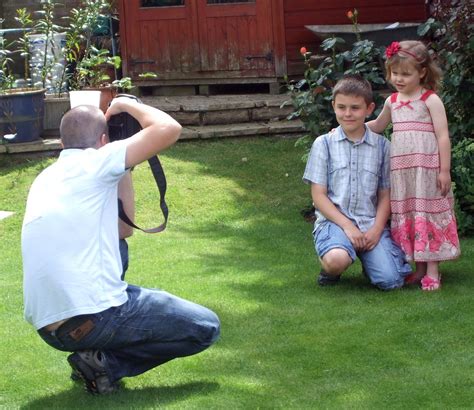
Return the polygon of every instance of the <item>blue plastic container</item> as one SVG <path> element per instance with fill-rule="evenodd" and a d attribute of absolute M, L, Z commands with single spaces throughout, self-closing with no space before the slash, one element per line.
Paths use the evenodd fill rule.
<path fill-rule="evenodd" d="M 8 136 L 7 141 L 13 143 L 18 143 L 31 142 L 39 139 L 43 128 L 44 107 L 45 89 L 12 89 L 0 94 L 0 137 Z"/>

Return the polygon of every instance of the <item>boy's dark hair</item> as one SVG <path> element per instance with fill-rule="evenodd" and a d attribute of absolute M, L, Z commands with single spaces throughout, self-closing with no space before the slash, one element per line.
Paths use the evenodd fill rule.
<path fill-rule="evenodd" d="M 333 89 L 332 97 L 333 102 L 338 94 L 346 95 L 350 95 L 359 97 L 363 97 L 367 105 L 367 106 L 373 102 L 373 95 L 372 88 L 369 82 L 361 76 L 354 74 L 343 76 L 336 84 Z"/>

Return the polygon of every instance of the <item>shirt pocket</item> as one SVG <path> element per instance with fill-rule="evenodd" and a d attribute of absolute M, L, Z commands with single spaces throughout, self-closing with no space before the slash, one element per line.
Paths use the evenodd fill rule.
<path fill-rule="evenodd" d="M 378 172 L 378 168 L 376 163 L 368 163 L 363 165 L 360 177 L 361 179 L 361 184 L 364 189 L 364 193 L 368 195 L 372 195 L 377 192 L 378 183 L 379 177 Z"/>
<path fill-rule="evenodd" d="M 329 168 L 329 181 L 328 192 L 331 191 L 337 195 L 344 191 L 348 189 L 349 185 L 349 164 L 348 160 L 339 159 L 331 161 Z"/>

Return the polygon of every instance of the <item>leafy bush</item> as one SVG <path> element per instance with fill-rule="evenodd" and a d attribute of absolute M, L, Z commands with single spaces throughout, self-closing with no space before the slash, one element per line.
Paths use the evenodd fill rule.
<path fill-rule="evenodd" d="M 373 41 L 361 39 L 358 27 L 357 18 L 358 14 L 356 10 L 347 12 L 348 17 L 352 22 L 357 39 L 350 50 L 343 51 L 339 50 L 345 42 L 342 38 L 330 37 L 322 41 L 321 48 L 324 54 L 316 57 L 303 46 L 300 51 L 305 61 L 306 68 L 303 79 L 297 82 L 288 82 L 287 86 L 291 96 L 291 103 L 295 109 L 288 119 L 300 118 L 309 134 L 297 140 L 297 145 L 303 145 L 308 149 L 302 160 L 306 160 L 309 152 L 309 148 L 314 138 L 327 132 L 337 125 L 334 116 L 331 104 L 332 89 L 338 80 L 345 74 L 359 74 L 370 82 L 375 90 L 386 87 L 383 68 L 382 51 Z M 375 91 L 374 96 L 377 108 L 375 115 L 379 113 L 383 106 L 384 98 Z"/>
<path fill-rule="evenodd" d="M 454 191 L 456 198 L 456 214 L 458 222 L 459 235 L 474 234 L 474 139 L 464 139 L 453 146 L 452 155 L 452 172 L 454 183 Z"/>
<path fill-rule="evenodd" d="M 434 52 L 444 74 L 440 95 L 446 109 L 452 142 L 452 176 L 454 185 L 459 234 L 474 234 L 474 117 L 472 113 L 472 102 L 474 98 L 474 4 L 469 0 L 435 0 L 432 4 L 432 17 L 419 27 L 418 34 L 425 37 L 429 46 Z M 314 138 L 327 132 L 336 125 L 331 105 L 331 89 L 343 74 L 358 73 L 371 82 L 375 90 L 388 87 L 383 76 L 384 69 L 380 50 L 370 41 L 360 39 L 357 27 L 357 11 L 348 13 L 359 41 L 354 44 L 352 50 L 341 52 L 336 50 L 343 40 L 335 37 L 326 39 L 320 46 L 326 54 L 319 60 L 303 47 L 301 51 L 307 68 L 303 79 L 298 82 L 287 84 L 295 110 L 288 118 L 301 118 L 309 134 L 297 141 L 297 145 L 305 145 L 308 150 L 302 160 L 307 160 L 309 148 Z M 375 92 L 377 110 L 375 116 L 383 106 L 383 98 Z"/>
<path fill-rule="evenodd" d="M 429 46 L 435 51 L 438 61 L 443 70 L 443 80 L 440 95 L 446 108 L 450 132 L 453 146 L 452 153 L 452 177 L 455 184 L 455 192 L 457 208 L 458 227 L 460 234 L 474 234 L 474 117 L 472 113 L 472 102 L 474 98 L 474 4 L 469 0 L 454 1 L 448 0 L 438 0 L 433 3 L 432 17 L 424 24 L 419 27 L 418 34 L 426 36 L 429 42 Z"/>
<path fill-rule="evenodd" d="M 474 4 L 469 0 L 465 0 L 454 2 L 450 0 L 439 0 L 434 3 L 433 17 L 419 27 L 418 34 L 427 37 L 430 47 L 436 54 L 439 64 L 443 70 L 443 79 L 441 93 L 441 97 L 447 109 L 450 132 L 454 143 L 466 138 L 472 137 L 474 128 L 474 116 L 472 116 L 472 103 L 474 94 Z"/>

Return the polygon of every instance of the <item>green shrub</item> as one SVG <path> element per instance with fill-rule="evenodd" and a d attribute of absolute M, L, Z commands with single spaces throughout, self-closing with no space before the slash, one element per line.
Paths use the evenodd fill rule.
<path fill-rule="evenodd" d="M 437 0 L 432 3 L 432 17 L 419 27 L 418 34 L 425 37 L 429 47 L 433 50 L 444 74 L 440 96 L 445 106 L 452 142 L 452 176 L 454 187 L 459 233 L 463 235 L 474 233 L 474 119 L 472 113 L 472 103 L 474 95 L 474 5 L 470 0 Z M 331 89 L 342 75 L 352 73 L 359 73 L 374 85 L 377 109 L 374 114 L 378 114 L 383 105 L 383 97 L 377 94 L 377 89 L 388 87 L 383 76 L 383 64 L 380 50 L 371 41 L 361 40 L 359 36 L 351 51 L 338 52 L 337 48 L 343 40 L 335 37 L 326 39 L 321 45 L 322 50 L 327 54 L 318 61 L 303 47 L 301 51 L 307 68 L 303 79 L 295 83 L 287 83 L 295 110 L 288 118 L 301 118 L 309 134 L 297 141 L 296 145 L 305 145 L 308 149 L 302 160 L 307 160 L 310 146 L 314 138 L 327 132 L 336 125 L 331 105 Z M 356 19 L 351 18 L 356 34 L 358 32 Z M 391 132 L 387 129 L 386 136 Z"/>
<path fill-rule="evenodd" d="M 453 148 L 452 153 L 452 177 L 454 184 L 459 234 L 474 234 L 474 117 L 472 113 L 472 103 L 474 95 L 474 4 L 469 0 L 462 0 L 455 2 L 448 0 L 437 0 L 433 5 L 432 17 L 424 24 L 419 27 L 418 34 L 425 36 L 429 42 L 429 46 L 435 51 L 439 64 L 443 70 L 442 88 L 439 93 L 446 109 Z"/>
<path fill-rule="evenodd" d="M 303 57 L 306 68 L 303 79 L 297 82 L 288 82 L 287 86 L 292 100 L 287 102 L 292 104 L 295 110 L 288 119 L 300 118 L 304 124 L 308 134 L 297 141 L 296 146 L 305 145 L 306 151 L 303 160 L 307 159 L 311 144 L 316 137 L 326 133 L 337 125 L 331 104 L 332 89 L 338 80 L 345 74 L 359 74 L 371 83 L 375 91 L 374 97 L 377 108 L 374 115 L 378 114 L 383 106 L 384 98 L 376 90 L 387 88 L 384 76 L 382 54 L 383 50 L 375 45 L 373 41 L 361 39 L 357 21 L 358 12 L 356 10 L 347 14 L 353 25 L 357 40 L 352 46 L 352 49 L 344 51 L 340 50 L 345 42 L 342 38 L 330 37 L 321 42 L 322 55 L 316 57 L 303 46 L 300 51 Z"/>

